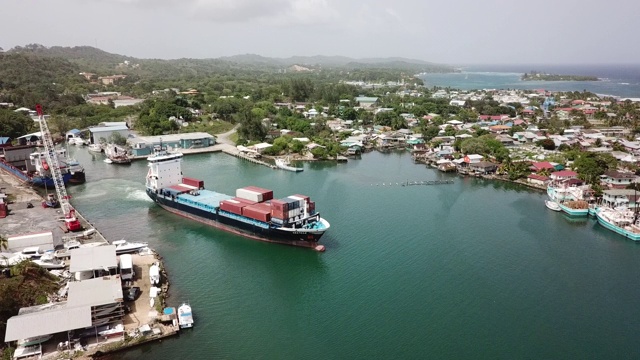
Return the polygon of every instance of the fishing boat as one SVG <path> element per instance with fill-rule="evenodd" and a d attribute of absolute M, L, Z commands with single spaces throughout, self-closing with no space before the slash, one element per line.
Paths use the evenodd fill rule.
<path fill-rule="evenodd" d="M 149 270 L 150 282 L 152 285 L 158 285 L 160 281 L 160 268 L 158 263 L 154 263 L 150 268 Z"/>
<path fill-rule="evenodd" d="M 545 204 L 547 208 L 553 211 L 562 211 L 561 207 L 560 206 L 557 202 L 548 200 L 545 200 Z"/>
<path fill-rule="evenodd" d="M 285 170 L 295 172 L 300 172 L 304 170 L 303 168 L 300 168 L 292 166 L 290 160 L 287 156 L 287 158 L 281 158 L 275 159 L 275 161 L 276 167 Z"/>
<path fill-rule="evenodd" d="M 179 307 L 178 308 L 178 323 L 181 329 L 182 328 L 192 328 L 194 323 L 192 312 L 190 305 L 186 303 L 184 303 Z"/>
<path fill-rule="evenodd" d="M 603 207 L 601 207 L 596 210 L 596 217 L 599 224 L 608 229 L 634 241 L 640 241 L 640 225 L 638 222 L 636 214 L 630 210 L 614 209 Z"/>
<path fill-rule="evenodd" d="M 272 190 L 251 186 L 237 189 L 235 197 L 205 189 L 204 181 L 183 176 L 181 165 L 183 157 L 182 153 L 169 153 L 164 150 L 159 150 L 147 159 L 149 168 L 146 179 L 146 193 L 153 201 L 164 209 L 173 213 L 225 231 L 256 240 L 313 248 L 318 251 L 323 251 L 325 247 L 316 243 L 330 227 L 330 223 L 321 217 L 310 197 L 303 195 L 293 195 L 280 199 L 274 199 Z"/>
<path fill-rule="evenodd" d="M 575 217 L 588 217 L 589 213 L 589 207 L 587 201 L 566 201 L 564 202 L 557 203 L 561 210 L 570 216 Z"/>
<path fill-rule="evenodd" d="M 86 179 L 84 169 L 77 160 L 68 157 L 67 154 L 66 149 L 56 149 L 56 152 L 64 184 L 77 184 L 84 183 Z M 35 167 L 35 172 L 30 175 L 30 183 L 36 186 L 53 188 L 55 185 L 51 173 L 50 165 L 46 159 L 47 154 L 44 152 L 35 152 L 29 155 L 31 165 Z"/>
<path fill-rule="evenodd" d="M 118 255 L 128 253 L 136 252 L 144 248 L 148 247 L 148 243 L 140 242 L 129 242 L 125 240 L 115 240 L 111 244 L 116 246 L 116 254 Z"/>
<path fill-rule="evenodd" d="M 107 328 L 99 331 L 98 330 L 98 334 L 99 336 L 108 337 L 113 337 L 122 335 L 124 332 L 124 325 L 122 324 L 118 324 L 114 326 L 109 325 L 105 327 Z"/>

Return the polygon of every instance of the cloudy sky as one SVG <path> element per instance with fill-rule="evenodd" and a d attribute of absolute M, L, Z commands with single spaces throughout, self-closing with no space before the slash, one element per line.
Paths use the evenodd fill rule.
<path fill-rule="evenodd" d="M 91 45 L 110 52 L 144 58 L 207 58 L 249 53 L 273 57 L 286 57 L 296 55 L 342 55 L 356 58 L 398 56 L 451 64 L 552 63 L 640 63 L 640 48 L 636 37 L 640 32 L 640 0 L 543 0 L 533 1 L 511 0 L 204 0 L 2 0 L 2 19 L 0 23 L 0 47 L 6 49 L 31 43 L 66 46 Z"/>

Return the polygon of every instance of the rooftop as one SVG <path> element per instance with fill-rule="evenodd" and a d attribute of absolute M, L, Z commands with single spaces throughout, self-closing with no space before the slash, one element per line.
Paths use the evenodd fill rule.
<path fill-rule="evenodd" d="M 100 246 L 74 249 L 70 250 L 71 257 L 70 272 L 89 271 L 95 270 L 108 269 L 117 267 L 116 249 L 114 245 L 109 245 L 105 246 Z"/>
<path fill-rule="evenodd" d="M 121 280 L 119 275 L 115 275 L 96 278 L 80 281 L 69 282 L 68 299 L 68 307 L 96 306 L 110 304 L 123 301 L 123 296 Z"/>
<path fill-rule="evenodd" d="M 92 325 L 91 312 L 90 306 L 80 306 L 76 307 L 62 307 L 10 317 L 7 322 L 5 338 L 5 342 L 15 341 L 43 335 L 58 333 L 71 330 L 89 327 Z"/>

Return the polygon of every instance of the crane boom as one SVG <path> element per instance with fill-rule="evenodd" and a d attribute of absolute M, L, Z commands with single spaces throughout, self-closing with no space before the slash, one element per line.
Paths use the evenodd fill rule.
<path fill-rule="evenodd" d="M 80 230 L 81 226 L 75 215 L 75 211 L 69 201 L 69 197 L 67 193 L 60 167 L 59 161 L 48 125 L 44 117 L 41 105 L 36 105 L 36 110 L 39 117 L 39 124 L 42 136 L 42 141 L 44 146 L 46 161 L 48 162 L 53 182 L 55 186 L 57 197 L 64 215 L 67 229 L 73 231 Z"/>

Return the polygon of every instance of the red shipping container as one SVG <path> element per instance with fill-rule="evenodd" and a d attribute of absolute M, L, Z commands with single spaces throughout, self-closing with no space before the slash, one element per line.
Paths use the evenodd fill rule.
<path fill-rule="evenodd" d="M 198 188 L 204 188 L 204 181 L 193 178 L 187 177 L 183 177 L 182 179 L 182 183 L 186 185 L 192 186 Z"/>
<path fill-rule="evenodd" d="M 281 200 L 273 199 L 271 202 L 271 209 L 280 212 L 284 212 L 288 211 L 288 203 L 285 202 Z"/>
<path fill-rule="evenodd" d="M 250 218 L 265 222 L 269 222 L 271 218 L 271 215 L 269 210 L 265 210 L 257 205 L 249 205 L 243 208 L 243 215 Z"/>
<path fill-rule="evenodd" d="M 308 210 L 308 214 L 309 213 L 311 214 L 315 212 L 315 202 L 309 202 Z"/>
<path fill-rule="evenodd" d="M 254 186 L 249 186 L 244 188 L 246 189 L 263 194 L 263 201 L 265 201 L 273 199 L 273 190 L 270 190 Z"/>
<path fill-rule="evenodd" d="M 239 215 L 242 215 L 242 208 L 248 205 L 241 202 L 240 202 L 232 200 L 224 200 L 220 202 L 220 209 L 226 211 Z"/>
<path fill-rule="evenodd" d="M 271 211 L 271 215 L 273 218 L 284 219 L 288 218 L 288 214 L 282 211 L 277 211 L 279 210 L 272 209 Z"/>

